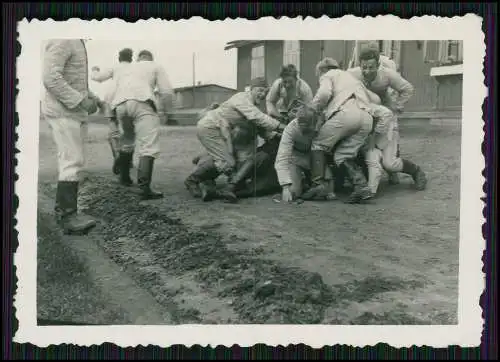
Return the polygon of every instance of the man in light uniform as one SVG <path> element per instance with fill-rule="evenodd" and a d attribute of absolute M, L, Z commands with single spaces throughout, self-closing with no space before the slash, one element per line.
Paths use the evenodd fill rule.
<path fill-rule="evenodd" d="M 227 201 L 236 202 L 237 198 L 234 192 L 237 180 L 233 178 L 239 163 L 243 162 L 254 154 L 257 147 L 257 128 L 266 132 L 265 137 L 274 137 L 273 131 L 281 132 L 285 126 L 275 119 L 262 112 L 257 105 L 266 99 L 268 85 L 264 78 L 257 78 L 251 81 L 250 90 L 237 93 L 221 104 L 217 109 L 211 110 L 198 122 L 197 127 L 199 140 L 213 160 L 216 169 L 217 175 L 224 174 L 229 177 L 229 185 L 222 191 Z M 232 129 L 237 126 L 248 129 L 253 136 L 250 142 L 235 153 L 228 141 L 226 128 Z M 212 168 L 198 167 L 196 175 L 192 174 L 186 180 L 185 185 L 192 193 L 200 183 L 210 179 L 214 179 Z"/>
<path fill-rule="evenodd" d="M 300 199 L 305 187 L 303 180 L 309 178 L 311 167 L 311 145 L 313 140 L 317 134 L 316 128 L 317 116 L 315 110 L 309 106 L 304 106 L 298 110 L 297 117 L 288 124 L 283 132 L 280 142 L 275 162 L 275 168 L 280 186 L 282 187 L 282 194 L 281 201 L 286 203 Z M 332 176 L 330 172 L 330 168 L 326 167 L 325 174 L 325 178 L 330 180 L 329 192 L 324 198 L 328 200 L 332 200 L 336 198 L 333 188 Z"/>
<path fill-rule="evenodd" d="M 313 97 L 313 93 L 309 85 L 302 79 L 298 76 L 298 72 L 296 68 L 293 64 L 288 64 L 290 65 L 283 66 L 279 78 L 274 81 L 267 95 L 266 100 L 267 114 L 278 119 L 289 112 L 290 108 L 296 100 L 297 100 L 304 104 L 307 104 L 311 102 Z"/>
<path fill-rule="evenodd" d="M 395 127 L 397 121 L 396 117 L 391 110 L 377 103 L 372 103 L 372 114 L 376 122 L 372 134 L 369 138 L 367 144 L 365 157 L 368 168 L 368 184 L 373 196 L 377 191 L 383 170 L 390 172 L 401 172 L 410 175 L 413 179 L 417 190 L 424 190 L 427 182 L 426 176 L 420 167 L 409 160 L 400 158 L 397 154 L 397 134 Z"/>
<path fill-rule="evenodd" d="M 129 48 L 120 50 L 118 58 L 119 64 L 116 69 L 111 69 L 101 72 L 98 66 L 92 67 L 91 79 L 100 83 L 105 81 L 112 80 L 112 82 L 104 99 L 104 117 L 108 119 L 109 128 L 108 141 L 110 144 L 114 161 L 112 169 L 114 174 L 119 175 L 120 173 L 120 138 L 121 138 L 118 120 L 116 118 L 116 113 L 110 108 L 116 91 L 116 82 L 113 78 L 113 73 L 120 73 L 120 68 L 127 67 L 127 65 L 131 64 L 133 60 L 133 50 Z M 131 185 L 132 180 L 129 179 L 120 181 L 126 186 Z"/>
<path fill-rule="evenodd" d="M 130 170 L 135 145 L 139 156 L 139 162 L 137 172 L 137 179 L 138 185 L 142 192 L 141 197 L 146 200 L 163 198 L 163 193 L 152 190 L 151 185 L 154 161 L 160 155 L 159 142 L 160 118 L 155 103 L 155 86 L 157 88 L 161 106 L 161 111 L 165 112 L 172 107 L 173 93 L 169 79 L 163 67 L 154 61 L 151 52 L 144 50 L 138 54 L 137 62 L 129 64 L 116 70 L 109 70 L 116 82 L 116 91 L 111 106 L 112 110 L 116 112 L 122 131 L 120 159 L 120 175 L 122 182 L 131 184 Z"/>
<path fill-rule="evenodd" d="M 378 48 L 371 45 L 369 45 L 361 49 L 359 57 L 360 67 L 353 68 L 348 70 L 358 79 L 362 81 L 368 89 L 376 94 L 380 97 L 382 104 L 388 108 L 397 116 L 402 113 L 404 106 L 414 93 L 414 87 L 393 68 L 395 66 L 385 61 L 384 65 L 390 65 L 390 67 L 382 66 L 380 55 Z M 397 143 L 399 144 L 399 128 L 397 118 L 394 127 L 394 136 L 398 139 Z M 399 182 L 397 175 L 393 173 L 390 176 L 390 183 L 395 184 Z M 399 155 L 399 145 L 398 147 L 398 157 Z"/>
<path fill-rule="evenodd" d="M 88 115 L 96 112 L 100 100 L 89 90 L 88 77 L 88 60 L 84 40 L 78 39 L 59 39 L 48 41 L 45 48 L 42 78 L 46 90 L 44 100 L 42 104 L 42 113 L 50 128 L 57 148 L 58 172 L 58 179 L 55 209 L 58 223 L 66 234 L 85 234 L 96 225 L 95 220 L 86 215 L 78 212 L 77 198 L 81 173 L 85 164 L 85 153 L 82 129 L 88 120 Z"/>
<path fill-rule="evenodd" d="M 320 127 L 317 135 L 312 143 L 312 177 L 313 187 L 305 193 L 305 198 L 311 198 L 315 195 L 320 197 L 328 194 L 328 188 L 325 182 L 326 154 L 334 151 L 334 161 L 336 166 L 345 170 L 355 188 L 346 203 L 358 203 L 371 198 L 371 193 L 367 185 L 367 181 L 357 161 L 357 155 L 371 131 L 373 119 L 370 113 L 370 101 L 366 90 L 361 81 L 357 79 L 349 72 L 339 69 L 338 63 L 333 58 L 325 58 L 317 64 L 316 69 L 320 84 L 319 88 L 312 102 L 313 108 L 324 116 L 325 121 Z"/>

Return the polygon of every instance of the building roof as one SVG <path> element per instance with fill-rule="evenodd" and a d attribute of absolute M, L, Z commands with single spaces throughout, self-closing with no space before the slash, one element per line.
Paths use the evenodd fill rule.
<path fill-rule="evenodd" d="M 261 42 L 263 40 L 235 40 L 227 43 L 224 49 L 225 50 L 227 50 L 235 48 L 239 48 L 243 46 L 255 43 Z"/>
<path fill-rule="evenodd" d="M 193 85 L 174 88 L 174 92 L 184 91 L 193 89 L 193 88 L 197 89 L 207 87 L 211 87 L 209 86 L 225 89 L 232 91 L 237 91 L 236 89 L 220 85 L 211 83 L 209 84 L 202 84 L 194 86 Z"/>

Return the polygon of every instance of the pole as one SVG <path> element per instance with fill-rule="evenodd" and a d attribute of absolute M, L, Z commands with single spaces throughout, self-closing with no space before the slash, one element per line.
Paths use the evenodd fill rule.
<path fill-rule="evenodd" d="M 195 52 L 193 52 L 192 57 L 192 72 L 193 92 L 193 108 L 195 108 L 196 102 L 195 103 L 196 97 L 196 91 L 195 93 L 196 82 L 195 63 Z"/>

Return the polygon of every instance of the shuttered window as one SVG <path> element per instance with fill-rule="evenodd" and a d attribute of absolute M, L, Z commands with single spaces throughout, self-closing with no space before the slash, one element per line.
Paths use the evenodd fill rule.
<path fill-rule="evenodd" d="M 292 64 L 296 66 L 297 70 L 301 71 L 300 70 L 300 41 L 284 41 L 283 64 L 287 65 L 288 64 Z"/>
<path fill-rule="evenodd" d="M 259 77 L 264 77 L 265 75 L 265 58 L 264 45 L 260 45 L 252 48 L 251 57 L 251 78 L 253 79 Z"/>

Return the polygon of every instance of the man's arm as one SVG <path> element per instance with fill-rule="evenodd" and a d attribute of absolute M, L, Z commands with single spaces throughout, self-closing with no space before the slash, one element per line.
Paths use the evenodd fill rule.
<path fill-rule="evenodd" d="M 93 67 L 91 73 L 91 78 L 92 80 L 100 83 L 108 80 L 114 77 L 114 69 L 110 68 L 105 70 L 100 71 L 99 67 Z"/>
<path fill-rule="evenodd" d="M 173 100 L 174 96 L 172 87 L 168 76 L 165 70 L 161 65 L 157 65 L 155 72 L 156 78 L 156 85 L 159 97 L 159 107 L 162 112 L 167 112 L 173 108 Z"/>
<path fill-rule="evenodd" d="M 320 77 L 320 85 L 312 101 L 312 105 L 314 109 L 315 109 L 317 113 L 322 113 L 327 106 L 331 98 L 333 91 L 333 85 L 330 79 L 324 76 Z"/>
<path fill-rule="evenodd" d="M 257 126 L 270 131 L 275 131 L 279 129 L 281 125 L 279 121 L 269 116 L 262 112 L 254 105 L 249 102 L 239 102 L 234 106 L 244 117 Z"/>
<path fill-rule="evenodd" d="M 287 125 L 285 129 L 281 138 L 275 162 L 275 169 L 277 174 L 278 180 L 281 186 L 290 185 L 292 184 L 292 176 L 290 170 L 291 166 L 293 162 L 293 154 L 292 156 L 294 141 L 293 142 L 294 134 L 297 130 L 297 122 L 293 121 Z"/>
<path fill-rule="evenodd" d="M 67 61 L 71 55 L 71 42 L 68 40 L 53 40 L 55 41 L 50 41 L 45 50 L 44 55 L 43 78 L 43 83 L 48 92 L 55 96 L 61 103 L 69 109 L 74 109 L 78 107 L 81 102 L 85 99 L 85 95 L 71 87 L 65 79 L 63 75 L 64 68 Z"/>
<path fill-rule="evenodd" d="M 389 87 L 398 93 L 397 99 L 389 99 L 391 104 L 391 108 L 400 113 L 403 110 L 404 106 L 413 95 L 414 93 L 414 88 L 412 84 L 402 77 L 399 73 L 395 71 L 390 69 L 386 69 L 386 73 L 389 80 Z M 389 94 L 386 95 L 389 96 Z"/>
<path fill-rule="evenodd" d="M 280 84 L 279 79 L 272 84 L 272 85 L 266 97 L 266 106 L 267 114 L 274 117 L 278 117 L 281 115 L 280 114 L 276 106 L 280 96 Z"/>

